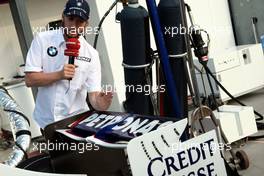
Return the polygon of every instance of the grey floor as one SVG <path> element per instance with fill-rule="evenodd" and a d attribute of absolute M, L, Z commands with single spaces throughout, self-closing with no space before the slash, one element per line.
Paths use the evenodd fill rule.
<path fill-rule="evenodd" d="M 241 149 L 245 151 L 249 157 L 250 162 L 250 166 L 247 170 L 241 171 L 240 172 L 241 175 L 246 176 L 263 176 L 264 174 L 264 139 L 259 139 L 261 140 L 253 141 L 248 141 L 244 146 L 239 149 Z M 256 111 L 261 112 L 259 113 L 264 114 L 264 89 L 262 89 L 243 96 L 239 98 L 239 100 L 248 105 L 254 107 Z M 264 135 L 264 131 L 260 131 L 257 135 Z M 230 102 L 228 103 L 230 104 L 234 104 L 236 103 Z"/>
<path fill-rule="evenodd" d="M 6 149 L 8 150 L 0 151 L 0 162 L 2 162 L 6 160 L 7 158 L 8 160 L 8 154 L 13 150 L 10 149 Z"/>
<path fill-rule="evenodd" d="M 239 150 L 241 149 L 245 151 L 249 157 L 250 162 L 250 166 L 247 170 L 241 171 L 239 171 L 241 175 L 246 176 L 263 176 L 264 174 L 264 139 L 260 139 L 262 140 L 254 141 L 248 141 L 241 147 L 235 149 Z M 249 106 L 253 106 L 256 110 L 262 114 L 264 114 L 264 89 L 262 89 L 241 97 L 239 99 Z M 4 151 L 0 151 L 0 162 L 1 162 L 7 159 L 11 149 L 9 149 Z M 236 104 L 231 101 L 227 103 L 230 104 Z M 262 131 L 258 133 L 260 134 L 264 134 Z"/>

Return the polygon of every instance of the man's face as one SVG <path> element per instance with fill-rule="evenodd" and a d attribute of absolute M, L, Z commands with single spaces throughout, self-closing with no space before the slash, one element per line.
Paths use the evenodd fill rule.
<path fill-rule="evenodd" d="M 88 24 L 88 22 L 84 20 L 77 16 L 67 16 L 63 15 L 63 25 L 65 34 L 67 34 L 67 36 L 73 37 L 77 37 L 79 33 L 80 34 L 83 34 L 84 30 L 85 32 L 85 28 Z"/>

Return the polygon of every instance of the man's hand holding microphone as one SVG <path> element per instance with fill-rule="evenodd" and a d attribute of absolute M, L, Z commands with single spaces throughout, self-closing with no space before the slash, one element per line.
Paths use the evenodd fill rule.
<path fill-rule="evenodd" d="M 66 48 L 64 54 L 65 56 L 69 56 L 69 60 L 68 64 L 66 64 L 61 72 L 63 80 L 64 79 L 66 79 L 70 81 L 74 77 L 76 65 L 75 67 L 74 63 L 74 59 L 79 56 L 80 43 L 78 39 L 79 38 L 69 38 L 66 42 Z M 113 97 L 113 92 L 107 92 L 101 91 L 103 92 L 95 92 L 89 93 L 89 98 L 90 102 L 95 109 L 98 110 L 107 110 L 111 104 Z M 69 89 L 65 92 L 67 93 Z"/>
<path fill-rule="evenodd" d="M 76 66 L 71 64 L 68 64 L 64 65 L 64 66 L 61 72 L 60 71 L 61 75 L 62 80 L 63 79 L 70 80 L 74 77 L 75 71 Z"/>
<path fill-rule="evenodd" d="M 54 83 L 58 81 L 63 80 L 65 79 L 70 81 L 74 77 L 76 65 L 75 67 L 74 63 L 75 57 L 78 57 L 79 55 L 80 43 L 78 39 L 79 38 L 69 38 L 66 42 L 66 49 L 64 53 L 65 56 L 69 56 L 69 60 L 68 64 L 64 65 L 63 69 L 61 71 L 55 72 L 46 73 L 42 71 L 40 72 L 27 72 L 25 79 L 26 85 L 29 87 L 40 87 L 49 86 Z"/>
<path fill-rule="evenodd" d="M 62 79 L 72 80 L 72 77 L 73 79 L 75 72 L 75 68 L 78 67 L 74 65 L 74 62 L 75 58 L 79 56 L 80 43 L 78 39 L 79 38 L 69 38 L 66 42 L 66 48 L 64 52 L 65 57 L 66 56 L 69 56 L 69 59 L 68 64 L 64 65 L 64 66 L 61 72 Z"/>

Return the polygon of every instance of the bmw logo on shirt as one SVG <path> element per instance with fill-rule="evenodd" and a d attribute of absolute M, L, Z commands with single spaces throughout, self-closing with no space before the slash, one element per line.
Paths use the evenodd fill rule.
<path fill-rule="evenodd" d="M 58 51 L 56 47 L 52 46 L 50 46 L 47 50 L 47 54 L 52 57 L 55 57 L 58 53 Z"/>

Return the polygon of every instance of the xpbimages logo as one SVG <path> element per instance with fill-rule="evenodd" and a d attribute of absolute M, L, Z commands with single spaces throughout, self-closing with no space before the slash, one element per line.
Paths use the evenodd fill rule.
<path fill-rule="evenodd" d="M 47 142 L 43 143 L 33 143 L 33 151 L 38 151 L 41 153 L 47 151 L 76 151 L 81 154 L 82 154 L 86 151 L 97 151 L 100 149 L 99 146 L 93 143 L 85 142 L 72 143 L 68 143 L 58 142 L 59 141 L 52 142 L 48 140 Z"/>
<path fill-rule="evenodd" d="M 94 35 L 99 33 L 99 27 L 96 27 L 89 26 L 85 27 L 76 28 L 72 27 L 74 28 L 59 27 L 63 33 L 72 34 L 91 35 L 89 34 Z M 34 35 L 41 32 L 49 31 L 58 29 L 58 27 L 53 27 L 48 25 L 46 26 L 41 26 L 33 27 L 32 30 Z"/>
<path fill-rule="evenodd" d="M 130 93 L 137 93 L 142 94 L 147 96 L 152 94 L 153 93 L 159 92 L 160 93 L 164 93 L 166 90 L 166 86 L 164 85 L 139 85 L 141 84 L 135 85 L 124 85 L 120 84 L 118 85 L 104 84 L 106 85 L 102 85 L 102 89 L 106 92 L 123 93 L 125 92 Z"/>

